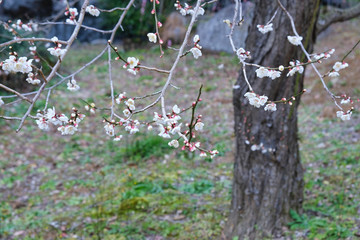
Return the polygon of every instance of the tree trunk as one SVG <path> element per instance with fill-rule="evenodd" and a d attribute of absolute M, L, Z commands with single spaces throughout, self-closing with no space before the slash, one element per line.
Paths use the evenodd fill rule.
<path fill-rule="evenodd" d="M 300 97 L 296 98 L 292 105 L 286 104 L 277 104 L 277 112 L 266 112 L 262 109 L 257 109 L 250 105 L 244 95 L 249 90 L 241 70 L 236 85 L 240 87 L 233 89 L 233 98 L 235 121 L 236 145 L 236 154 L 234 166 L 234 176 L 231 208 L 227 226 L 225 232 L 228 240 L 238 235 L 238 239 L 261 239 L 265 236 L 281 234 L 282 226 L 289 221 L 289 210 L 293 209 L 301 212 L 303 199 L 303 171 L 300 161 L 298 144 L 297 113 Z M 269 21 L 278 7 L 277 1 L 254 0 L 255 10 L 253 21 L 248 32 L 245 49 L 251 52 L 252 62 L 265 66 L 276 67 L 280 65 L 288 66 L 291 60 L 299 60 L 306 61 L 300 48 L 289 43 L 286 36 L 294 36 L 288 17 L 280 8 L 274 22 L 274 31 L 266 34 L 260 33 L 257 29 L 257 24 L 264 25 Z M 292 77 L 286 77 L 287 69 L 283 72 L 281 77 L 275 80 L 267 78 L 256 78 L 254 67 L 247 67 L 247 75 L 254 90 L 257 94 L 268 96 L 270 100 L 279 100 L 284 97 L 288 98 L 303 90 L 303 76 L 297 73 Z M 280 0 L 294 18 L 297 31 L 303 38 L 304 45 L 311 53 L 315 37 L 315 26 L 318 15 L 319 1 L 311 0 Z M 251 151 L 251 145 L 261 145 L 261 150 Z"/>

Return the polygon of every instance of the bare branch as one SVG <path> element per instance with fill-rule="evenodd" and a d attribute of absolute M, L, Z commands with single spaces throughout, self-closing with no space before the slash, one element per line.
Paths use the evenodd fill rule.
<path fill-rule="evenodd" d="M 4 85 L 0 83 L 0 87 L 4 89 L 9 92 L 13 93 L 17 96 L 26 101 L 30 103 L 31 103 L 33 102 L 22 94 Z"/>
<path fill-rule="evenodd" d="M 317 34 L 321 33 L 323 31 L 329 27 L 333 23 L 346 21 L 357 17 L 360 16 L 360 3 L 359 3 L 353 7 L 346 9 L 340 9 L 331 7 L 331 13 L 327 14 L 324 19 L 318 21 L 317 26 Z"/>
<path fill-rule="evenodd" d="M 52 43 L 54 42 L 50 39 L 44 38 L 18 38 L 20 39 L 16 39 L 0 44 L 0 48 L 8 46 L 15 43 L 24 42 L 34 42 L 38 41 L 43 42 L 48 42 Z M 59 40 L 58 42 L 64 45 L 66 45 L 69 43 L 66 41 Z"/>

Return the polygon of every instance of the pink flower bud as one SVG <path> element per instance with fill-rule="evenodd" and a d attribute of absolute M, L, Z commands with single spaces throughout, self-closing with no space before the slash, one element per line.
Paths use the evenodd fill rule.
<path fill-rule="evenodd" d="M 155 14 L 155 10 L 154 8 L 151 12 L 151 14 Z"/>

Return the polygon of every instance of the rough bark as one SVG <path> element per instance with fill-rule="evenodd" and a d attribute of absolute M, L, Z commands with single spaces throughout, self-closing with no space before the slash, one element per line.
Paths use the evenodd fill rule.
<path fill-rule="evenodd" d="M 303 197 L 303 169 L 300 162 L 297 131 L 297 108 L 300 100 L 298 96 L 293 105 L 278 104 L 278 110 L 272 113 L 250 106 L 244 95 L 249 90 L 240 71 L 236 85 L 241 86 L 233 89 L 233 99 L 235 119 L 236 147 L 236 154 L 234 166 L 234 177 L 231 208 L 226 230 L 225 231 L 227 239 L 232 239 L 237 236 L 241 239 L 263 239 L 264 236 L 277 235 L 281 233 L 282 226 L 288 222 L 290 208 L 301 212 Z M 280 10 L 273 22 L 275 30 L 264 35 L 259 32 L 256 27 L 259 24 L 263 25 L 271 18 L 278 6 L 276 0 L 270 1 L 256 0 L 254 17 L 248 33 L 245 49 L 251 52 L 252 62 L 271 67 L 282 65 L 287 66 L 291 60 L 297 59 L 305 60 L 300 48 L 290 44 L 287 39 L 287 35 L 294 35 L 291 29 L 290 23 L 285 13 Z M 273 81 L 269 78 L 257 79 L 255 73 L 256 68 L 247 67 L 248 78 L 257 94 L 266 95 L 272 100 L 279 100 L 284 97 L 288 98 L 303 90 L 303 75 L 297 74 L 293 77 L 286 77 L 286 70 L 281 77 Z M 302 36 L 305 47 L 311 52 L 316 34 L 315 26 L 318 14 L 319 1 L 309 0 L 282 0 L 283 5 L 287 8 L 294 19 L 298 33 Z M 263 144 L 264 149 L 273 148 L 274 152 L 251 151 L 250 147 L 254 144 Z"/>

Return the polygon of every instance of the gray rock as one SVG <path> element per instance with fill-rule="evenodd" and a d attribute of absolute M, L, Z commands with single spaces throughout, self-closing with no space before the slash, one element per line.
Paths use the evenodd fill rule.
<path fill-rule="evenodd" d="M 234 10 L 235 4 L 226 7 L 221 10 L 213 15 L 208 21 L 204 20 L 200 22 L 197 28 L 197 33 L 200 37 L 200 44 L 204 49 L 212 51 L 223 51 L 231 53 L 233 52 L 230 44 L 229 39 L 227 36 L 230 32 L 230 28 L 222 21 L 228 19 L 232 21 L 234 14 Z M 233 36 L 234 43 L 236 48 L 244 47 L 248 29 L 252 21 L 254 13 L 254 4 L 250 2 L 242 3 L 243 7 L 244 21 L 241 26 L 236 26 L 234 31 Z"/>

